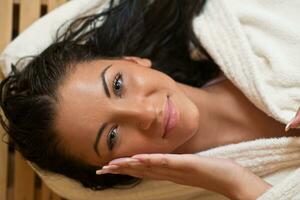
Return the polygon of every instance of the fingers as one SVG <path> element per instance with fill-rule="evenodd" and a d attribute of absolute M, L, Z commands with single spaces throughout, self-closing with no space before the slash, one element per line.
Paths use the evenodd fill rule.
<path fill-rule="evenodd" d="M 144 157 L 146 158 L 141 161 L 137 159 L 129 158 L 122 158 L 116 159 L 110 162 L 109 165 L 105 166 L 100 170 L 96 170 L 96 174 L 112 173 L 110 174 L 125 174 L 136 177 L 143 178 L 147 178 L 161 180 L 170 180 L 169 173 L 169 172 L 166 168 L 158 167 L 162 165 L 158 165 L 156 166 L 151 164 L 151 159 L 147 159 L 150 157 Z"/>
<path fill-rule="evenodd" d="M 286 125 L 285 130 L 286 131 L 287 131 L 291 128 L 299 128 L 300 126 L 300 108 L 299 108 L 294 118 Z"/>
<path fill-rule="evenodd" d="M 163 154 L 155 153 L 153 154 L 140 154 L 133 156 L 130 158 L 120 158 L 113 160 L 109 162 L 109 165 L 113 165 L 115 164 L 120 165 L 124 167 L 128 167 L 130 163 L 143 163 L 144 166 L 149 168 L 154 167 L 163 167 L 167 168 L 172 166 L 174 167 L 176 162 L 174 162 L 178 155 L 172 154 Z"/>
<path fill-rule="evenodd" d="M 147 165 L 164 168 L 168 168 L 169 170 L 176 169 L 176 170 L 187 169 L 186 163 L 189 163 L 195 161 L 195 160 L 197 157 L 197 156 L 190 154 L 167 154 L 156 153 L 152 154 L 140 154 L 132 156 L 132 158 L 136 159 L 140 159 L 139 160 Z"/>
<path fill-rule="evenodd" d="M 167 180 L 175 182 L 181 175 L 183 169 L 186 170 L 186 164 L 185 160 L 192 158 L 194 159 L 193 155 L 186 154 L 186 156 L 181 156 L 185 154 L 176 155 L 178 154 L 161 154 L 158 153 L 154 154 L 140 154 L 133 156 L 129 158 L 120 158 L 110 161 L 107 167 L 103 167 L 102 170 L 97 170 L 96 174 L 108 173 L 125 174 L 137 177 L 144 178 L 156 179 L 161 180 Z M 119 167 L 117 168 L 114 167 L 111 169 L 108 167 L 112 165 L 115 165 Z"/>
<path fill-rule="evenodd" d="M 134 177 L 161 180 L 165 180 L 180 184 L 199 187 L 204 187 L 211 190 L 217 191 L 218 187 L 228 183 L 235 182 L 239 177 L 240 166 L 230 160 L 217 158 L 212 158 L 190 154 L 141 154 L 126 158 L 119 158 L 109 162 L 109 166 L 104 166 L 101 170 L 97 171 L 97 174 L 107 173 L 116 174 L 126 174 Z M 220 185 L 216 185 L 217 182 Z"/>
<path fill-rule="evenodd" d="M 170 156 L 171 158 L 172 154 L 168 154 L 168 156 L 165 154 L 141 154 L 133 156 L 132 157 L 132 158 L 137 159 L 144 163 L 147 166 L 163 167 L 168 168 L 166 167 L 170 167 L 170 163 L 171 161 Z"/>

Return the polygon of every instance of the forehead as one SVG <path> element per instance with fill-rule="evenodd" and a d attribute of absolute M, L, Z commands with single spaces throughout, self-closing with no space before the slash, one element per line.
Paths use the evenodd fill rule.
<path fill-rule="evenodd" d="M 67 151 L 81 159 L 85 159 L 89 163 L 93 162 L 98 159 L 99 159 L 93 149 L 93 145 L 96 135 L 101 123 L 107 121 L 109 114 L 109 101 L 104 92 L 100 75 L 103 69 L 109 64 L 115 63 L 117 62 L 104 62 L 95 61 L 88 63 L 79 64 L 74 71 L 69 74 L 64 83 L 58 88 L 59 100 L 55 122 L 55 127 L 58 133 L 58 135 Z M 101 152 L 103 155 L 105 152 Z"/>

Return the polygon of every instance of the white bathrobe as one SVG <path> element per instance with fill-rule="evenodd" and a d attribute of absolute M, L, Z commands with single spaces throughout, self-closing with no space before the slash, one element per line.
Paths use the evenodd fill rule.
<path fill-rule="evenodd" d="M 219 65 L 224 73 L 248 98 L 254 104 L 268 115 L 283 123 L 287 123 L 295 114 L 297 109 L 300 105 L 300 0 L 207 0 L 204 12 L 194 19 L 193 24 L 195 32 L 201 43 L 207 50 L 212 57 Z M 300 141 L 299 137 L 262 139 L 223 146 L 197 153 L 201 155 L 234 159 L 237 162 L 273 185 L 274 186 L 257 199 L 262 200 L 275 200 L 300 199 Z M 32 166 L 47 184 L 51 188 L 60 195 L 69 199 L 102 199 L 111 200 L 116 199 L 131 200 L 136 199 L 155 200 L 187 199 L 191 200 L 202 199 L 208 200 L 227 199 L 221 195 L 198 188 L 180 185 L 166 181 L 146 180 L 134 188 L 127 190 L 118 190 L 110 189 L 103 191 L 93 191 L 83 188 L 79 183 L 60 175 L 43 171 L 33 165 Z M 66 20 L 92 10 L 99 10 L 103 9 L 95 6 L 100 2 L 104 3 L 108 0 L 73 0 L 38 21 L 6 48 L 0 59 L 6 66 L 2 69 L 6 75 L 10 70 L 10 63 L 15 62 L 17 58 L 38 53 L 50 44 L 58 26 Z M 39 37 L 43 35 L 40 41 L 35 38 Z"/>
<path fill-rule="evenodd" d="M 300 104 L 300 0 L 294 0 L 289 1 L 273 0 L 210 0 L 206 6 L 204 13 L 195 18 L 193 25 L 197 36 L 212 57 L 219 65 L 226 76 L 248 97 L 250 101 L 267 114 L 280 122 L 287 123 L 295 114 Z M 275 178 L 286 166 L 294 166 L 295 168 L 289 175 L 281 178 L 276 182 L 274 187 L 261 196 L 259 199 L 300 199 L 300 183 L 299 142 L 299 138 L 291 138 L 269 139 L 260 140 L 264 154 L 264 156 L 248 147 L 244 153 L 242 159 L 235 159 L 244 166 L 249 165 L 244 162 L 244 157 L 252 165 L 267 171 L 264 173 Z M 259 142 L 255 141 L 242 144 L 235 145 L 236 150 L 251 143 L 257 148 Z M 229 146 L 221 147 L 226 153 L 226 157 L 231 155 L 226 150 Z M 249 168 L 255 173 L 262 176 L 260 173 L 253 168 Z M 268 158 L 274 160 L 266 165 L 262 163 L 268 162 Z M 278 145 L 282 142 L 287 142 L 284 146 Z M 278 174 L 274 173 L 279 170 Z"/>

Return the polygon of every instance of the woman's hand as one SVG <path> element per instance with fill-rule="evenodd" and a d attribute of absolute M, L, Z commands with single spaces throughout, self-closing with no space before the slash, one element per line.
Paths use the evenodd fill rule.
<path fill-rule="evenodd" d="M 285 131 L 287 131 L 291 128 L 300 128 L 300 108 L 299 108 L 295 116 L 286 126 Z"/>
<path fill-rule="evenodd" d="M 245 200 L 250 199 L 254 199 L 270 188 L 270 185 L 265 182 L 250 171 L 234 162 L 230 160 L 217 158 L 212 158 L 191 154 L 141 154 L 126 158 L 121 158 L 111 161 L 108 165 L 97 171 L 97 174 L 107 173 L 118 174 L 125 174 L 136 177 L 171 181 L 180 184 L 203 188 L 220 193 L 232 199 L 241 199 Z"/>

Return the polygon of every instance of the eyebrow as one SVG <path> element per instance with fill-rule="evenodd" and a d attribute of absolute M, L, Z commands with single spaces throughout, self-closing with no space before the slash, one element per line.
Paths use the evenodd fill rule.
<path fill-rule="evenodd" d="M 109 91 L 107 84 L 105 80 L 105 75 L 106 71 L 113 65 L 110 65 L 106 67 L 101 73 L 102 84 L 106 95 L 109 99 L 110 98 L 110 94 Z"/>
<path fill-rule="evenodd" d="M 98 150 L 98 144 L 102 134 L 105 129 L 105 128 L 107 125 L 107 123 L 103 123 L 105 124 L 102 124 L 96 136 L 96 139 L 93 146 L 96 153 L 100 158 L 100 154 Z"/>
<path fill-rule="evenodd" d="M 98 145 L 101 138 L 101 134 L 102 135 L 104 131 L 106 126 L 107 126 L 107 123 L 103 123 L 97 133 L 95 141 L 93 145 L 94 150 L 99 157 L 100 157 L 100 154 L 98 150 Z M 110 95 L 109 90 L 107 84 L 105 80 L 105 75 L 106 71 L 113 65 L 110 65 L 106 67 L 101 73 L 102 84 L 106 95 L 109 99 L 110 97 Z"/>

